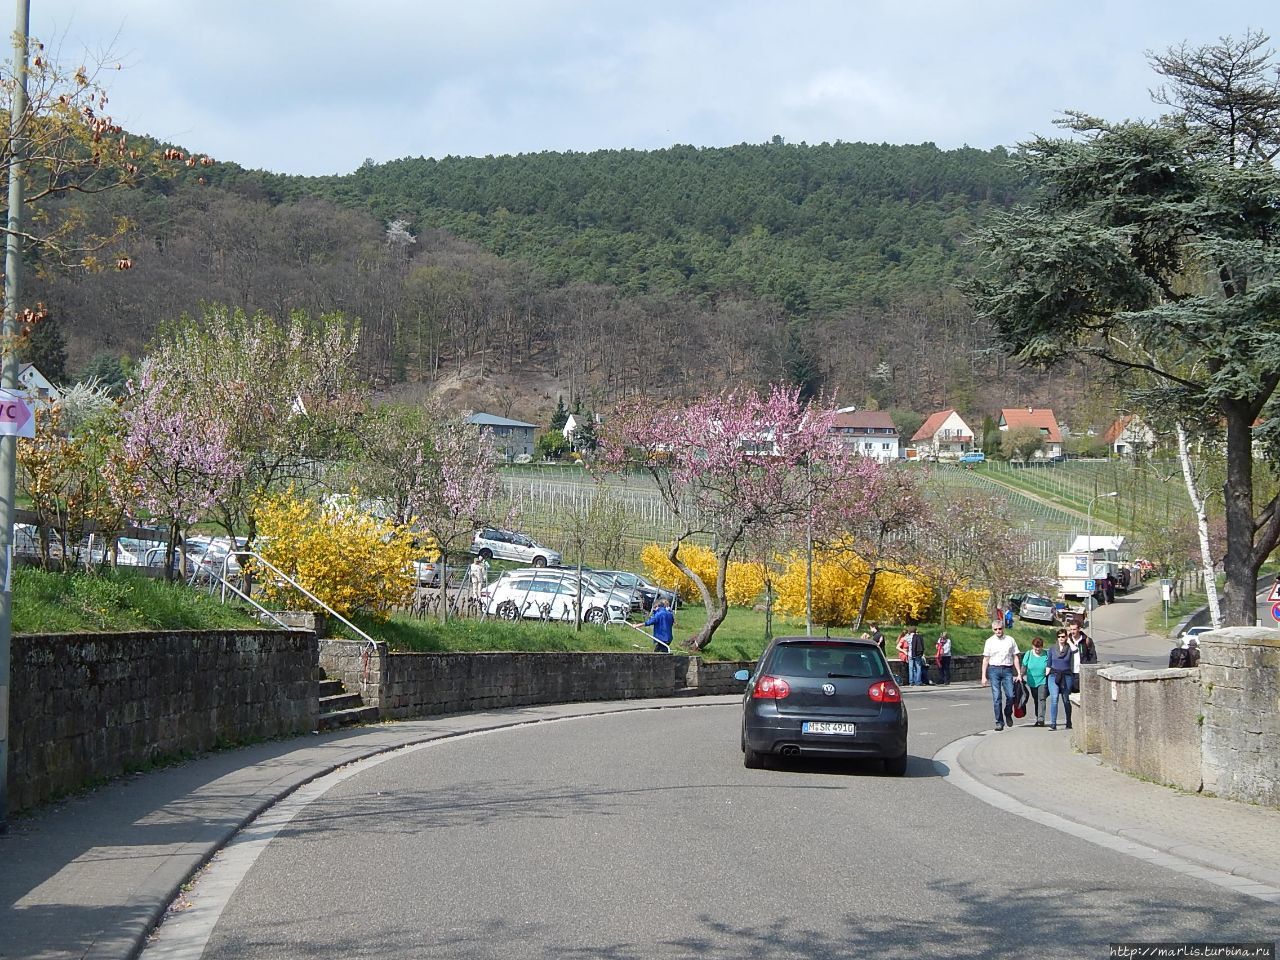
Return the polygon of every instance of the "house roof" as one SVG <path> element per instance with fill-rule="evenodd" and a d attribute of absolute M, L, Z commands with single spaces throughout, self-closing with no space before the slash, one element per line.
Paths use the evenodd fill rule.
<path fill-rule="evenodd" d="M 1103 436 L 1104 442 L 1109 445 L 1114 444 L 1134 418 L 1132 415 L 1126 415 L 1115 420 L 1105 432 Z"/>
<path fill-rule="evenodd" d="M 1062 437 L 1058 423 L 1051 408 L 1035 408 L 1020 407 L 1001 409 L 1000 425 L 1012 430 L 1027 427 L 1039 430 L 1044 434 L 1045 441 L 1061 443 Z"/>
<path fill-rule="evenodd" d="M 537 425 L 485 413 L 477 412 L 468 417 L 466 422 L 475 425 L 495 427 L 520 427 L 536 429 Z"/>
<path fill-rule="evenodd" d="M 911 438 L 912 442 L 930 439 L 940 430 L 947 419 L 954 414 L 959 416 L 955 408 L 949 408 L 931 414 Z M 966 429 L 972 435 L 972 429 L 960 418 Z"/>
<path fill-rule="evenodd" d="M 837 430 L 843 430 L 890 429 L 896 432 L 896 428 L 889 414 L 884 411 L 859 410 L 838 413 L 833 422 L 833 428 Z"/>

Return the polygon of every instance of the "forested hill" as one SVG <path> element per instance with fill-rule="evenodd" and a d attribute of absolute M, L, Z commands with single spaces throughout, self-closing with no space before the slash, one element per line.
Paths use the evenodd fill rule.
<path fill-rule="evenodd" d="M 690 396 L 729 385 L 761 386 L 781 380 L 836 394 L 842 402 L 926 413 L 949 404 L 974 415 L 1025 402 L 1072 409 L 1075 397 L 1099 393 L 1078 377 L 1052 378 L 1008 367 L 955 288 L 975 261 L 968 239 L 987 213 L 1017 201 L 1024 189 L 1005 151 L 859 144 L 789 145 L 777 142 L 715 149 L 687 148 L 367 163 L 350 175 L 307 179 L 249 170 L 222 161 L 140 189 L 72 200 L 89 208 L 62 212 L 92 225 L 131 220 L 131 271 L 38 280 L 31 291 L 51 312 L 28 356 L 55 379 L 70 379 L 125 354 L 138 356 L 160 324 L 211 302 L 270 313 L 343 311 L 361 322 L 361 361 L 370 379 L 403 395 L 430 390 L 457 404 L 540 421 L 562 396 L 605 410 L 619 398 L 639 393 Z M 66 339 L 65 371 L 57 358 L 58 337 Z"/>
<path fill-rule="evenodd" d="M 843 143 L 808 146 L 775 142 L 763 145 L 535 154 L 482 158 L 408 159 L 377 165 L 368 162 L 351 175 L 312 179 L 269 177 L 265 186 L 281 200 L 316 195 L 368 209 L 385 221 L 403 219 L 415 230 L 433 226 L 477 242 L 498 255 L 535 263 L 554 285 L 576 280 L 612 285 L 625 293 L 668 292 L 774 297 L 792 313 L 834 311 L 852 304 L 881 303 L 949 284 L 964 272 L 969 256 L 961 241 L 990 207 L 1010 204 L 1022 189 L 1005 151 Z"/>

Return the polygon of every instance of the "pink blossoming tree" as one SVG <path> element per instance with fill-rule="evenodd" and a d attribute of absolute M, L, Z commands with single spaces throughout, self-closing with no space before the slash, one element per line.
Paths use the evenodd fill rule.
<path fill-rule="evenodd" d="M 831 431 L 835 413 L 800 401 L 798 390 L 775 385 L 766 396 L 745 390 L 734 390 L 683 405 L 659 406 L 648 400 L 636 400 L 618 409 L 607 425 L 601 447 L 602 463 L 612 469 L 638 468 L 650 475 L 668 508 L 681 520 L 681 530 L 669 547 L 668 558 L 697 586 L 707 611 L 706 624 L 686 645 L 697 651 L 705 647 L 727 615 L 726 574 L 729 560 L 750 532 L 757 539 L 808 523 L 825 490 L 844 481 L 850 471 L 850 459 Z M 695 535 L 710 540 L 718 560 L 715 583 L 706 583 L 681 558 L 681 546 Z"/>
<path fill-rule="evenodd" d="M 447 620 L 447 562 L 450 555 L 465 552 L 477 527 L 494 521 L 502 489 L 492 435 L 458 417 L 450 417 L 434 407 L 422 421 L 425 430 L 403 438 L 404 455 L 413 463 L 413 469 L 403 473 L 408 479 L 401 488 L 405 510 L 412 528 L 434 541 L 439 551 L 440 620 Z"/>
<path fill-rule="evenodd" d="M 140 509 L 164 521 L 168 529 L 165 570 L 167 579 L 173 579 L 175 553 L 183 531 L 207 514 L 217 504 L 228 488 L 242 473 L 242 466 L 228 440 L 229 428 L 224 420 L 207 418 L 204 412 L 182 402 L 164 374 L 147 363 L 138 384 L 133 387 L 124 414 L 123 463 L 112 467 L 114 495 L 125 509 Z"/>

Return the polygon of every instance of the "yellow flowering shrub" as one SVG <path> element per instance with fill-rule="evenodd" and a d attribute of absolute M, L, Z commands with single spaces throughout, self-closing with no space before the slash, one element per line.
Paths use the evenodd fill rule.
<path fill-rule="evenodd" d="M 640 558 L 650 579 L 660 586 L 675 591 L 683 602 L 702 603 L 701 595 L 693 581 L 687 577 L 668 559 L 667 549 L 655 542 L 642 548 Z M 756 601 L 763 589 L 763 574 L 757 564 L 730 562 L 726 571 L 726 598 L 731 606 L 748 606 Z M 680 556 L 683 562 L 700 577 L 713 593 L 717 574 L 717 556 L 709 548 L 694 544 L 683 544 L 680 549 Z"/>
<path fill-rule="evenodd" d="M 814 622 L 823 625 L 849 624 L 854 619 L 866 580 L 865 572 L 859 569 L 861 563 L 836 562 L 819 551 L 814 558 L 812 581 L 812 612 Z M 775 581 L 777 589 L 776 609 L 785 615 L 804 617 L 806 609 L 806 563 L 804 554 L 793 552 L 779 558 L 783 565 L 782 575 Z"/>
<path fill-rule="evenodd" d="M 261 555 L 343 616 L 358 611 L 385 619 L 392 607 L 407 604 L 413 593 L 412 561 L 417 553 L 411 531 L 358 512 L 350 506 L 324 506 L 299 498 L 291 491 L 266 498 L 258 508 L 258 548 Z M 289 609 L 309 609 L 310 601 L 287 583 L 277 581 L 269 569 L 254 571 L 266 598 Z"/>
<path fill-rule="evenodd" d="M 990 595 L 987 590 L 958 588 L 952 592 L 947 605 L 947 620 L 949 624 L 981 625 L 989 621 Z"/>

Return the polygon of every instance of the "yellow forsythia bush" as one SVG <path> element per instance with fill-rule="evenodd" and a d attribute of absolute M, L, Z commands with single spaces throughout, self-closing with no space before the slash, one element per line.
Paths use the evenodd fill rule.
<path fill-rule="evenodd" d="M 675 591 L 683 603 L 702 603 L 702 598 L 694 582 L 683 574 L 668 558 L 666 548 L 654 542 L 642 548 L 640 558 L 650 579 L 658 585 Z M 726 571 L 726 599 L 731 606 L 748 606 L 755 602 L 763 590 L 763 573 L 756 564 L 730 562 Z M 700 577 L 713 593 L 717 574 L 717 556 L 707 547 L 686 543 L 680 547 L 680 556 L 683 562 Z"/>
<path fill-rule="evenodd" d="M 325 506 L 299 498 L 291 491 L 266 498 L 258 507 L 258 549 L 261 555 L 343 616 L 358 611 L 385 619 L 392 607 L 406 605 L 413 593 L 412 563 L 416 555 L 412 534 L 406 529 L 361 513 L 349 506 Z M 309 609 L 309 599 L 265 569 L 254 571 L 266 598 L 290 609 Z"/>
<path fill-rule="evenodd" d="M 814 557 L 812 584 L 812 613 L 814 622 L 826 626 L 850 623 L 854 619 L 866 580 L 865 573 L 859 569 L 860 562 L 834 562 L 819 552 Z M 793 552 L 778 559 L 783 565 L 782 575 L 774 581 L 777 588 L 776 609 L 787 616 L 804 617 L 806 610 L 806 563 L 804 554 Z"/>
<path fill-rule="evenodd" d="M 952 592 L 947 605 L 947 620 L 949 624 L 982 625 L 989 621 L 990 597 L 989 591 L 981 589 L 971 589 L 957 588 Z"/>

